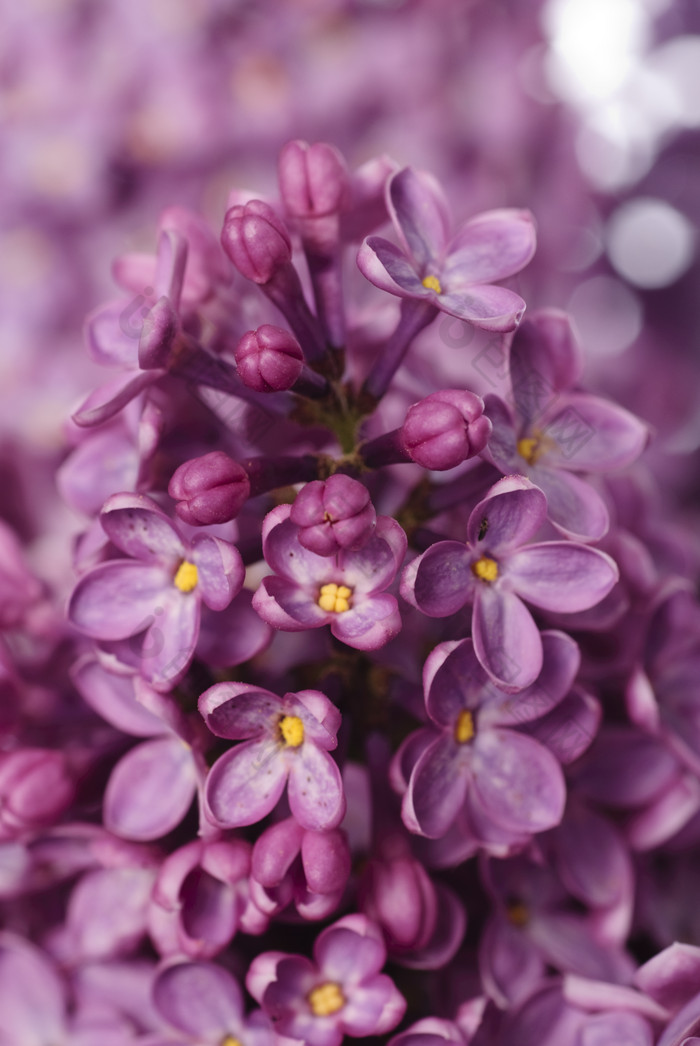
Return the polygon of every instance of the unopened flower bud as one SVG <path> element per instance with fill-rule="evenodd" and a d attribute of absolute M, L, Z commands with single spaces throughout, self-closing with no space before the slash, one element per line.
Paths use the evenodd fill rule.
<path fill-rule="evenodd" d="M 363 875 L 360 887 L 360 909 L 381 926 L 386 936 L 390 952 L 416 951 L 425 947 L 435 930 L 438 906 L 434 885 L 420 862 L 408 855 L 385 861 L 377 860 L 369 862 Z"/>
<path fill-rule="evenodd" d="M 296 339 L 288 332 L 270 324 L 263 324 L 255 330 L 249 331 L 241 338 L 235 351 L 235 357 L 241 381 L 248 387 L 258 392 L 282 391 L 291 388 L 300 376 L 303 368 L 303 353 Z"/>
<path fill-rule="evenodd" d="M 227 522 L 235 518 L 248 498 L 250 491 L 250 483 L 245 468 L 220 451 L 216 451 L 186 462 L 177 469 L 171 478 L 168 490 L 170 496 L 178 501 L 175 510 L 180 519 L 193 527 Z"/>
<path fill-rule="evenodd" d="M 480 397 L 467 390 L 442 390 L 428 396 L 410 407 L 400 433 L 400 439 L 407 454 L 415 462 L 425 468 L 440 471 L 452 468 L 483 450 L 491 433 L 491 423 L 483 414 L 484 404 Z"/>
<path fill-rule="evenodd" d="M 26 831 L 53 825 L 73 800 L 75 792 L 74 782 L 64 754 L 56 750 L 33 748 L 25 748 L 6 754 L 0 763 L 0 838 L 11 838 Z"/>
<path fill-rule="evenodd" d="M 356 550 L 362 547 L 372 535 L 376 522 L 376 513 L 367 490 L 363 484 L 343 474 L 335 474 L 325 481 L 318 480 L 307 484 L 298 495 L 291 509 L 290 520 L 299 527 L 299 541 L 304 547 L 321 556 L 332 556 L 342 549 Z"/>
<path fill-rule="evenodd" d="M 246 204 L 233 206 L 226 213 L 222 235 L 222 246 L 233 263 L 243 276 L 259 284 L 267 284 L 279 270 L 291 262 L 292 247 L 288 232 L 283 222 L 271 206 L 261 200 L 252 200 Z"/>
<path fill-rule="evenodd" d="M 301 140 L 289 141 L 282 149 L 277 163 L 281 196 L 288 214 L 298 218 L 316 218 L 338 213 L 344 206 L 348 193 L 349 176 L 343 157 L 334 146 L 322 142 L 311 145 Z"/>

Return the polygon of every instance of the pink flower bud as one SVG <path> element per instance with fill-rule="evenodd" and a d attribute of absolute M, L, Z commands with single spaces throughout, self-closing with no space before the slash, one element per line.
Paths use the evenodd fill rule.
<path fill-rule="evenodd" d="M 304 140 L 289 141 L 282 149 L 277 163 L 281 196 L 288 214 L 301 218 L 314 218 L 336 214 L 344 207 L 348 193 L 349 178 L 345 162 L 340 152 L 332 145 L 325 143 L 317 143 L 310 146 Z"/>
<path fill-rule="evenodd" d="M 491 423 L 483 414 L 484 404 L 480 397 L 467 390 L 442 390 L 428 396 L 409 408 L 404 424 L 400 431 L 400 439 L 405 451 L 413 461 L 425 468 L 440 471 L 452 468 L 483 450 L 491 433 Z"/>
<path fill-rule="evenodd" d="M 271 206 L 259 200 L 253 200 L 244 205 L 235 205 L 226 212 L 222 234 L 222 246 L 233 263 L 243 276 L 259 284 L 267 284 L 280 269 L 290 264 L 292 249 L 288 232 L 283 222 Z"/>
<path fill-rule="evenodd" d="M 300 376 L 303 368 L 303 352 L 297 341 L 289 332 L 269 324 L 263 324 L 258 328 L 243 335 L 235 351 L 235 356 L 239 377 L 247 387 L 259 392 L 283 391 L 292 387 Z"/>
<path fill-rule="evenodd" d="M 170 496 L 178 501 L 175 510 L 180 519 L 193 527 L 227 522 L 235 518 L 250 495 L 250 481 L 244 468 L 221 451 L 215 451 L 201 457 L 190 460 L 179 467 L 172 476 L 168 490 Z"/>
<path fill-rule="evenodd" d="M 300 528 L 298 536 L 300 544 L 318 555 L 326 556 L 335 555 L 340 549 L 356 550 L 362 547 L 372 535 L 376 522 L 376 513 L 367 490 L 363 484 L 343 474 L 335 474 L 325 481 L 318 480 L 307 484 L 298 495 L 291 509 L 290 520 Z"/>
<path fill-rule="evenodd" d="M 53 825 L 72 802 L 75 790 L 73 780 L 64 754 L 60 751 L 35 748 L 25 748 L 5 755 L 0 763 L 0 838 L 12 838 L 25 831 Z"/>

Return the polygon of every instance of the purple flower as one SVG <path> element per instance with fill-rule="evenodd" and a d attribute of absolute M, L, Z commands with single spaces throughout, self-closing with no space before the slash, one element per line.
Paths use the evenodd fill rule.
<path fill-rule="evenodd" d="M 200 696 L 199 707 L 210 730 L 219 737 L 244 741 L 221 756 L 212 767 L 207 778 L 205 793 L 208 810 L 215 824 L 229 828 L 256 823 L 272 811 L 289 783 L 288 798 L 292 813 L 302 827 L 313 830 L 336 828 L 345 813 L 345 801 L 339 769 L 328 753 L 337 747 L 336 734 L 341 721 L 340 713 L 324 694 L 312 689 L 281 697 L 246 684 L 219 683 Z"/>
<path fill-rule="evenodd" d="M 238 550 L 226 541 L 205 534 L 196 535 L 188 545 L 169 518 L 148 497 L 117 493 L 105 503 L 100 521 L 113 545 L 130 558 L 114 560 L 100 564 L 81 578 L 70 599 L 68 613 L 71 622 L 84 633 L 98 640 L 127 644 L 128 651 L 137 661 L 140 673 L 156 689 L 170 689 L 184 674 L 192 659 L 199 631 L 201 602 L 214 610 L 224 610 L 243 585 L 244 569 Z"/>
<path fill-rule="evenodd" d="M 244 468 L 222 451 L 213 451 L 205 455 L 188 460 L 178 467 L 171 478 L 168 488 L 169 496 L 178 501 L 175 510 L 180 519 L 192 526 L 202 526 L 227 522 L 235 518 L 249 497 L 250 491 L 250 481 Z"/>
<path fill-rule="evenodd" d="M 302 1041 L 310 1046 L 340 1046 L 344 1036 L 359 1037 L 381 1035 L 395 1027 L 403 1015 L 407 1004 L 388 976 L 380 973 L 386 958 L 386 951 L 378 928 L 361 914 L 347 916 L 325 929 L 315 941 L 312 961 L 305 957 L 277 952 L 265 952 L 254 959 L 246 979 L 246 986 L 272 1020 L 278 1035 Z"/>
<path fill-rule="evenodd" d="M 560 632 L 547 632 L 541 637 L 545 653 L 544 666 L 535 683 L 516 695 L 506 694 L 492 683 L 477 660 L 472 639 L 440 644 L 428 657 L 424 670 L 426 710 L 434 728 L 424 732 L 424 742 L 410 776 L 401 814 L 408 828 L 435 839 L 446 833 L 466 803 L 471 822 L 487 821 L 502 829 L 525 835 L 550 829 L 561 820 L 566 794 L 563 775 L 558 761 L 543 745 L 515 728 L 544 714 L 565 696 L 577 672 L 580 659 L 576 643 Z"/>
<path fill-rule="evenodd" d="M 291 520 L 292 506 L 280 505 L 268 514 L 263 523 L 263 553 L 274 574 L 263 579 L 253 598 L 253 605 L 263 619 L 281 631 L 298 631 L 330 625 L 332 634 L 347 645 L 362 650 L 378 649 L 395 636 L 402 627 L 396 598 L 384 591 L 392 582 L 405 554 L 406 536 L 398 523 L 386 516 L 378 516 L 374 533 L 360 549 L 342 549 L 334 556 L 322 556 L 308 550 L 300 541 L 299 529 Z"/>
<path fill-rule="evenodd" d="M 210 962 L 194 962 L 176 962 L 161 969 L 155 978 L 152 991 L 154 1004 L 160 1016 L 177 1031 L 177 1039 L 167 1036 L 167 1043 L 194 1043 L 198 1046 L 227 1046 L 234 1043 L 244 1043 L 248 1046 L 275 1046 L 275 1036 L 268 1018 L 258 1010 L 246 1017 L 241 989 L 232 974 L 222 967 Z M 161 1036 L 155 1046 L 166 1043 L 166 1036 Z"/>
<path fill-rule="evenodd" d="M 535 232 L 532 218 L 528 211 L 498 210 L 485 213 L 466 222 L 451 237 L 449 209 L 440 187 L 430 175 L 407 167 L 392 175 L 387 182 L 387 202 L 390 214 L 401 243 L 400 248 L 380 237 L 371 236 L 363 244 L 358 255 L 358 266 L 369 281 L 392 294 L 426 303 L 485 330 L 508 331 L 516 327 L 526 303 L 513 291 L 492 284 L 518 272 L 530 261 L 535 249 Z"/>
<path fill-rule="evenodd" d="M 522 600 L 544 609 L 566 614 L 587 609 L 601 601 L 619 578 L 614 560 L 598 550 L 568 541 L 526 544 L 546 520 L 547 504 L 545 495 L 530 480 L 513 475 L 497 482 L 469 516 L 467 545 L 454 541 L 442 541 L 433 545 L 405 569 L 401 585 L 401 596 L 428 616 L 441 617 L 456 613 L 466 602 L 473 602 L 472 630 L 476 657 L 489 675 L 502 686 L 517 690 L 534 682 L 542 667 L 542 644 L 537 626 Z"/>
<path fill-rule="evenodd" d="M 648 429 L 639 419 L 619 406 L 583 392 L 570 391 L 580 377 L 581 363 L 568 316 L 555 310 L 543 310 L 526 319 L 514 335 L 510 350 L 510 369 L 513 403 L 512 411 L 497 395 L 486 396 L 487 413 L 493 425 L 493 431 L 484 456 L 506 475 L 517 473 L 526 475 L 546 493 L 549 520 L 565 535 L 585 540 L 598 540 L 606 533 L 609 522 L 607 507 L 598 492 L 576 473 L 599 473 L 622 468 L 633 462 L 643 450 L 648 438 Z"/>

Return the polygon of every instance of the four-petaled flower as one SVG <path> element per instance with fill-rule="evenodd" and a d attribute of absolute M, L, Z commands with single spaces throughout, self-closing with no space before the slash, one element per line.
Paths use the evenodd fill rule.
<path fill-rule="evenodd" d="M 498 481 L 468 517 L 468 542 L 439 541 L 405 568 L 401 585 L 401 596 L 428 616 L 443 617 L 455 613 L 468 602 L 473 602 L 472 632 L 476 657 L 493 680 L 506 689 L 517 690 L 532 684 L 542 669 L 543 654 L 540 633 L 523 600 L 544 609 L 566 614 L 593 607 L 609 593 L 619 577 L 615 562 L 603 552 L 569 540 L 527 544 L 547 518 L 547 502 L 544 493 L 525 477 L 511 476 Z"/>
<path fill-rule="evenodd" d="M 535 248 L 535 229 L 531 214 L 526 211 L 503 209 L 483 213 L 466 222 L 450 237 L 450 210 L 439 185 L 429 174 L 406 167 L 392 175 L 387 182 L 387 205 L 402 246 L 398 247 L 380 236 L 369 236 L 358 253 L 358 266 L 367 279 L 379 288 L 401 297 L 421 301 L 485 330 L 508 331 L 515 328 L 525 308 L 524 300 L 513 291 L 492 284 L 518 273 L 532 258 Z"/>
<path fill-rule="evenodd" d="M 292 813 L 302 827 L 314 830 L 335 828 L 345 814 L 345 801 L 339 769 L 329 753 L 337 744 L 336 734 L 341 722 L 340 713 L 323 693 L 313 690 L 290 693 L 281 698 L 265 690 L 244 684 L 220 682 L 201 695 L 199 708 L 210 730 L 219 737 L 242 741 L 219 758 L 209 771 L 205 789 L 207 807 L 213 821 L 221 826 L 229 828 L 256 823 L 273 810 L 289 781 L 288 798 Z"/>

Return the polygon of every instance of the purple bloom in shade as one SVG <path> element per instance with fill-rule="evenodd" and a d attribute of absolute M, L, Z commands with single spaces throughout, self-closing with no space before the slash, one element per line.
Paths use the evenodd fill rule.
<path fill-rule="evenodd" d="M 210 730 L 219 737 L 244 741 L 221 756 L 210 769 L 205 788 L 207 809 L 214 823 L 229 828 L 256 823 L 272 811 L 288 785 L 288 800 L 293 815 L 302 827 L 311 830 L 337 828 L 345 812 L 345 801 L 339 769 L 329 753 L 337 747 L 336 734 L 341 722 L 340 713 L 324 694 L 312 689 L 279 697 L 268 691 L 244 684 L 219 683 L 200 696 L 199 708 Z"/>
<path fill-rule="evenodd" d="M 213 610 L 224 610 L 242 587 L 244 568 L 238 550 L 227 542 L 206 534 L 196 535 L 188 546 L 168 517 L 148 497 L 117 493 L 105 503 L 101 516 L 102 526 L 112 543 L 129 558 L 102 563 L 82 577 L 71 596 L 68 609 L 69 620 L 79 629 L 96 640 L 124 643 L 146 681 L 158 689 L 170 689 L 185 673 L 191 661 L 197 641 L 202 601 Z"/>
<path fill-rule="evenodd" d="M 117 762 L 109 777 L 104 796 L 104 824 L 109 830 L 128 839 L 143 841 L 159 838 L 176 827 L 188 811 L 196 794 L 198 779 L 197 760 L 189 741 L 194 741 L 193 732 L 171 699 L 152 690 L 140 679 L 107 672 L 97 660 L 87 655 L 73 667 L 72 679 L 86 702 L 116 728 L 133 735 L 150 739 L 134 747 Z"/>
<path fill-rule="evenodd" d="M 299 540 L 299 529 L 291 520 L 292 505 L 279 505 L 268 514 L 263 523 L 263 550 L 266 561 L 275 573 L 264 578 L 254 596 L 253 605 L 262 618 L 281 631 L 298 631 L 330 625 L 332 634 L 347 645 L 362 650 L 376 650 L 397 635 L 402 626 L 396 598 L 384 591 L 392 582 L 404 558 L 407 541 L 404 531 L 398 523 L 386 516 L 378 516 L 374 533 L 359 550 L 342 549 L 334 556 L 320 556 L 304 547 Z"/>
<path fill-rule="evenodd" d="M 376 513 L 367 489 L 361 482 L 338 472 L 325 481 L 318 480 L 307 483 L 297 495 L 289 513 L 289 520 L 298 527 L 298 540 L 305 548 L 319 556 L 334 556 L 342 550 L 354 551 L 363 547 L 374 533 L 376 522 Z"/>
<path fill-rule="evenodd" d="M 492 683 L 479 663 L 471 639 L 440 644 L 427 659 L 424 669 L 426 709 L 434 728 L 423 732 L 426 740 L 411 772 L 401 814 L 408 828 L 434 839 L 446 834 L 465 804 L 477 819 L 490 821 L 498 828 L 527 835 L 554 827 L 561 819 L 566 795 L 563 775 L 558 761 L 543 745 L 517 730 L 519 725 L 544 714 L 565 696 L 576 674 L 580 658 L 575 642 L 560 632 L 543 633 L 544 665 L 535 682 L 515 696 L 503 692 Z"/>
<path fill-rule="evenodd" d="M 433 1017 L 429 1017 L 420 1020 L 390 1040 L 388 1046 L 452 1046 L 467 1046 L 468 1042 L 457 1025 L 451 1021 Z"/>
<path fill-rule="evenodd" d="M 340 829 L 314 831 L 302 828 L 294 818 L 288 818 L 266 829 L 257 840 L 253 849 L 250 882 L 251 899 L 265 914 L 272 915 L 283 910 L 292 903 L 302 918 L 309 920 L 325 918 L 335 910 L 343 897 L 350 873 L 351 857 L 345 832 Z"/>
<path fill-rule="evenodd" d="M 546 496 L 527 478 L 512 475 L 497 482 L 470 514 L 467 530 L 468 542 L 439 541 L 406 567 L 401 582 L 401 596 L 428 616 L 441 617 L 453 614 L 468 602 L 473 602 L 472 632 L 476 657 L 490 676 L 502 686 L 516 690 L 532 684 L 542 668 L 542 644 L 537 626 L 523 601 L 560 613 L 576 612 L 597 605 L 610 591 L 619 577 L 615 562 L 602 551 L 569 541 L 526 544 L 545 522 L 547 511 Z"/>
<path fill-rule="evenodd" d="M 484 213 L 466 222 L 451 237 L 449 209 L 441 189 L 430 175 L 407 167 L 393 174 L 387 182 L 387 205 L 402 247 L 373 235 L 365 240 L 358 255 L 358 265 L 365 277 L 378 287 L 395 295 L 425 303 L 486 330 L 509 331 L 515 329 L 526 303 L 513 291 L 492 284 L 518 273 L 532 258 L 535 248 L 535 231 L 532 217 L 528 211 L 498 210 Z"/>
<path fill-rule="evenodd" d="M 607 507 L 600 494 L 577 473 L 599 473 L 624 468 L 637 459 L 648 441 L 648 427 L 634 415 L 613 403 L 580 391 L 570 391 L 580 378 L 581 362 L 568 316 L 555 310 L 543 310 L 524 320 L 513 337 L 510 349 L 510 375 L 512 391 L 512 409 L 494 394 L 486 396 L 486 410 L 494 428 L 484 456 L 504 474 L 525 474 L 546 493 L 549 520 L 565 535 L 583 540 L 600 540 L 610 525 Z"/>
<path fill-rule="evenodd" d="M 406 1008 L 406 1002 L 389 977 L 380 973 L 386 958 L 386 950 L 379 929 L 364 916 L 353 913 L 323 930 L 314 943 L 313 962 L 305 957 L 277 952 L 265 952 L 254 959 L 246 978 L 246 987 L 273 1021 L 276 1032 L 283 1037 L 299 1040 L 311 1046 L 339 1046 L 345 1035 L 358 1038 L 387 1033 L 398 1024 Z"/>
<path fill-rule="evenodd" d="M 248 878 L 250 867 L 250 844 L 241 840 L 213 840 L 209 841 L 195 840 L 176 850 L 166 858 L 162 865 L 154 887 L 148 917 L 149 934 L 159 953 L 165 957 L 183 954 L 191 958 L 210 958 L 224 949 L 240 928 L 252 934 L 263 932 L 267 925 L 267 918 L 249 901 Z"/>
<path fill-rule="evenodd" d="M 631 958 L 616 945 L 602 937 L 593 918 L 576 910 L 569 895 L 550 869 L 522 856 L 503 861 L 489 861 L 483 877 L 494 901 L 494 910 L 483 931 L 479 948 L 480 969 L 485 990 L 499 1006 L 506 1007 L 523 1000 L 540 984 L 548 964 L 561 972 L 574 972 L 590 978 L 620 983 L 630 982 L 634 967 Z"/>
<path fill-rule="evenodd" d="M 188 962 L 177 961 L 163 967 L 156 975 L 152 990 L 155 1007 L 162 1019 L 178 1031 L 177 1038 L 162 1036 L 153 1044 L 191 1043 L 197 1046 L 231 1046 L 235 1043 L 251 1046 L 275 1046 L 276 1040 L 269 1018 L 259 1010 L 245 1016 L 242 992 L 234 976 L 221 966 L 206 961 Z"/>
<path fill-rule="evenodd" d="M 171 478 L 168 488 L 169 495 L 178 502 L 174 509 L 182 521 L 192 526 L 203 526 L 223 523 L 234 520 L 250 495 L 250 481 L 244 468 L 222 451 L 213 451 L 203 456 L 191 459 L 179 466 Z"/>

